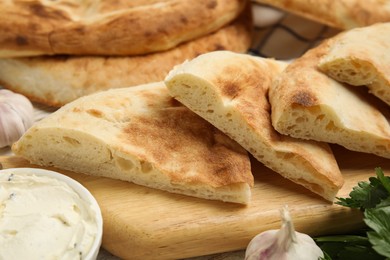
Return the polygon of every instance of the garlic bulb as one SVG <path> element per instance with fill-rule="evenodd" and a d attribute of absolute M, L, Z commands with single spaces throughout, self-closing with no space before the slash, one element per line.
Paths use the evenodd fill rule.
<path fill-rule="evenodd" d="M 0 148 L 2 148 L 11 145 L 21 137 L 25 132 L 33 123 L 33 107 L 30 101 L 24 96 L 5 89 L 0 89 Z"/>
<path fill-rule="evenodd" d="M 282 226 L 280 230 L 270 230 L 260 233 L 251 240 L 247 247 L 245 255 L 245 260 L 293 260 L 297 259 L 302 260 L 317 260 L 324 257 L 322 250 L 317 245 L 311 237 L 305 234 L 297 232 L 295 230 L 289 213 L 287 207 L 285 207 L 281 210 Z"/>

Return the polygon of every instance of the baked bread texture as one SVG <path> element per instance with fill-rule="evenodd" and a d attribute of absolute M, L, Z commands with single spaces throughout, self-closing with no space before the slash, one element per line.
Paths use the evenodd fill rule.
<path fill-rule="evenodd" d="M 314 0 L 252 0 L 255 2 L 266 4 L 298 15 L 323 24 L 343 30 L 371 25 L 380 22 L 390 22 L 390 2 L 382 0 L 320 0 L 322 1 Z"/>
<path fill-rule="evenodd" d="M 387 119 L 389 111 L 387 105 L 369 93 L 363 88 L 353 87 L 339 82 L 327 76 L 318 69 L 318 63 L 329 51 L 329 47 L 333 45 L 331 38 L 308 52 L 290 64 L 280 75 L 270 89 L 269 95 L 272 108 L 272 124 L 278 132 L 297 138 L 314 140 L 338 144 L 350 150 L 378 155 L 390 159 L 390 127 Z"/>
<path fill-rule="evenodd" d="M 130 88 L 121 88 L 104 91 L 80 98 L 64 106 L 30 128 L 12 148 L 15 154 L 24 157 L 32 163 L 43 166 L 52 166 L 76 172 L 122 180 L 170 192 L 208 199 L 245 204 L 249 203 L 253 181 L 249 156 L 243 148 L 220 131 L 172 98 L 169 94 L 163 82 L 159 82 Z"/>
<path fill-rule="evenodd" d="M 162 81 L 174 65 L 180 64 L 187 59 L 191 59 L 202 53 L 224 49 L 236 52 L 246 52 L 250 47 L 252 36 L 252 22 L 251 11 L 248 7 L 235 21 L 213 33 L 182 44 L 172 49 L 166 51 L 144 55 L 119 57 L 79 56 L 49 56 L 22 58 L 0 58 L 0 85 L 26 96 L 33 101 L 55 107 L 60 107 L 82 96 L 112 88 L 127 87 L 154 82 Z"/>
<path fill-rule="evenodd" d="M 255 157 L 258 161 L 296 183 L 305 187 L 328 200 L 332 201 L 343 184 L 343 178 L 332 152 L 327 144 L 296 139 L 282 135 L 275 131 L 271 123 L 271 108 L 267 98 L 268 90 L 276 76 L 282 72 L 286 64 L 278 61 L 225 51 L 217 51 L 201 55 L 194 59 L 177 66 L 170 72 L 165 81 L 170 94 L 176 99 L 218 128 L 240 144 Z"/>
<path fill-rule="evenodd" d="M 179 44 L 213 32 L 234 20 L 243 10 L 247 0 L 201 0 L 193 1 L 171 0 L 120 0 L 116 1 L 72 0 L 60 0 L 56 1 L 44 0 L 11 0 L 0 2 L 0 57 L 28 56 L 61 54 L 82 55 L 137 55 L 167 50 Z"/>
<path fill-rule="evenodd" d="M 322 58 L 319 63 L 319 68 L 325 73 L 338 81 L 347 83 L 351 85 L 360 86 L 367 86 L 371 93 L 390 105 L 390 23 L 379 23 L 368 27 L 356 28 L 339 34 L 333 39 L 328 51 Z"/>

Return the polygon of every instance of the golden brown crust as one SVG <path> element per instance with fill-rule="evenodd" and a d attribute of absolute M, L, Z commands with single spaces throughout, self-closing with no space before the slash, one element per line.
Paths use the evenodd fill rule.
<path fill-rule="evenodd" d="M 0 84 L 12 90 L 23 94 L 36 102 L 58 107 L 63 105 L 77 98 L 94 92 L 111 88 L 140 85 L 145 83 L 161 81 L 174 65 L 181 63 L 187 59 L 191 59 L 203 53 L 218 50 L 230 50 L 236 52 L 246 52 L 250 46 L 252 37 L 252 22 L 250 9 L 246 9 L 238 19 L 214 33 L 180 45 L 170 50 L 153 54 L 128 57 L 86 57 L 62 56 L 0 59 Z"/>
<path fill-rule="evenodd" d="M 390 21 L 390 2 L 385 0 L 363 0 L 365 1 L 357 0 L 320 0 L 322 1 L 314 0 L 254 0 L 255 2 L 267 4 L 284 10 L 330 26 L 341 29 L 348 29 L 356 27 L 360 27 L 370 25 L 379 22 L 386 22 Z"/>
<path fill-rule="evenodd" d="M 158 82 L 131 88 L 112 89 L 81 98 L 61 108 L 36 124 L 12 147 L 14 152 L 36 164 L 56 167 L 86 174 L 124 180 L 149 187 L 197 197 L 242 203 L 247 204 L 250 199 L 250 188 L 254 183 L 249 156 L 241 146 L 185 107 L 170 96 L 163 82 Z"/>
<path fill-rule="evenodd" d="M 351 85 L 360 86 L 367 86 L 371 93 L 390 105 L 390 55 L 389 51 L 390 47 L 390 23 L 377 23 L 377 24 L 361 28 L 357 28 L 341 33 L 336 37 L 330 46 L 328 51 L 319 62 L 319 68 L 325 73 L 338 81 L 347 83 Z"/>
<path fill-rule="evenodd" d="M 307 188 L 329 200 L 333 200 L 337 192 L 343 184 L 343 179 L 332 152 L 327 144 L 297 139 L 282 135 L 275 131 L 271 122 L 271 106 L 267 97 L 269 88 L 274 80 L 285 68 L 287 64 L 269 59 L 263 59 L 243 54 L 237 54 L 226 51 L 218 51 L 202 55 L 186 63 L 175 67 L 164 80 L 171 95 L 239 143 L 258 160 L 268 167 L 279 173 L 283 176 Z"/>
<path fill-rule="evenodd" d="M 390 126 L 387 120 L 388 112 L 388 107 L 361 88 L 348 86 L 329 77 L 318 69 L 318 64 L 338 37 L 336 36 L 325 41 L 317 47 L 310 50 L 290 64 L 281 74 L 270 89 L 269 95 L 272 108 L 272 122 L 275 129 L 280 133 L 297 138 L 306 139 L 338 144 L 350 150 L 374 154 L 390 159 Z"/>
<path fill-rule="evenodd" d="M 79 1 L 69 0 L 51 1 L 41 0 L 27 1 L 15 0 L 0 3 L 0 57 L 24 56 L 48 54 L 105 55 L 137 55 L 166 50 L 185 42 L 215 31 L 232 21 L 241 13 L 247 0 L 203 0 L 193 1 L 171 0 L 149 1 L 145 0 L 131 3 L 133 1 Z"/>
<path fill-rule="evenodd" d="M 135 116 L 123 127 L 121 138 L 132 146 L 140 147 L 149 153 L 147 160 L 154 162 L 152 164 L 163 166 L 173 161 L 173 154 L 175 157 L 175 170 L 168 173 L 173 184 L 176 183 L 186 182 L 194 184 L 201 183 L 206 183 L 214 187 L 219 187 L 241 182 L 248 183 L 253 187 L 253 175 L 244 173 L 250 173 L 250 164 L 245 151 L 236 143 L 210 124 L 172 98 L 166 101 L 174 105 L 163 109 L 156 109 L 156 114 L 148 118 L 144 116 Z M 150 103 L 149 107 L 156 103 L 156 96 L 146 96 Z M 183 174 L 194 170 L 194 164 L 190 163 L 197 161 L 196 166 L 197 174 L 191 175 Z M 181 153 L 181 157 L 176 155 Z M 142 157 L 143 153 L 138 156 Z"/>

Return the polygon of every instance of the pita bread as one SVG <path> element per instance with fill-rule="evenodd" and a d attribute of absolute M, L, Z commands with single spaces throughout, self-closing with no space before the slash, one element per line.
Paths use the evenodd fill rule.
<path fill-rule="evenodd" d="M 162 81 L 175 64 L 181 64 L 184 60 L 193 58 L 200 54 L 221 49 L 225 49 L 237 52 L 246 52 L 250 46 L 252 34 L 252 23 L 249 7 L 238 20 L 214 33 L 183 44 L 173 49 L 163 52 L 146 55 L 122 57 L 90 57 L 62 56 L 0 59 L 0 85 L 26 96 L 33 101 L 52 106 L 59 107 L 78 98 L 95 92 L 112 88 L 136 86 L 142 84 L 153 82 Z"/>
<path fill-rule="evenodd" d="M 365 26 L 380 22 L 386 22 L 390 21 L 390 2 L 383 0 L 320 0 L 322 1 L 314 0 L 254 0 L 254 2 L 266 4 L 284 10 L 329 26 L 341 29 L 348 29 Z"/>
<path fill-rule="evenodd" d="M 0 1 L 0 57 L 31 56 L 61 54 L 84 55 L 137 55 L 167 50 L 179 44 L 213 32 L 234 20 L 242 12 L 247 0 L 208 0 L 186 1 L 176 0 L 96 1 L 60 0 L 56 1 L 40 0 L 32 1 L 16 0 Z"/>
<path fill-rule="evenodd" d="M 248 154 L 244 149 L 204 120 L 170 97 L 163 82 L 128 88 L 114 89 L 83 97 L 61 108 L 36 124 L 12 147 L 15 154 L 22 156 L 32 163 L 44 166 L 51 166 L 82 173 L 133 182 L 140 185 L 195 197 L 247 204 L 250 199 L 250 188 L 254 183 Z"/>
<path fill-rule="evenodd" d="M 202 55 L 188 62 L 176 67 L 170 72 L 165 81 L 170 94 L 176 99 L 214 125 L 240 144 L 258 160 L 271 169 L 327 199 L 332 201 L 344 182 L 334 156 L 327 144 L 308 141 L 299 140 L 278 134 L 273 128 L 271 124 L 270 112 L 271 108 L 267 98 L 268 89 L 274 79 L 284 68 L 287 64 L 268 59 L 257 58 L 244 54 L 237 54 L 227 51 L 217 51 Z"/>
<path fill-rule="evenodd" d="M 328 52 L 324 55 L 319 64 L 319 68 L 329 76 L 339 81 L 347 83 L 351 85 L 360 86 L 366 85 L 369 89 L 371 93 L 390 105 L 390 23 L 380 23 L 368 27 L 358 28 L 340 34 L 333 40 Z"/>
<path fill-rule="evenodd" d="M 333 41 L 327 41 L 309 51 L 289 65 L 276 81 L 270 91 L 270 100 L 272 108 L 272 124 L 278 132 L 298 138 L 309 139 L 338 144 L 348 149 L 368 153 L 372 153 L 383 157 L 390 158 L 390 126 L 385 116 L 388 112 L 388 108 L 383 107 L 383 102 L 375 98 L 360 88 L 344 85 L 320 72 L 317 67 L 319 61 L 328 51 Z"/>

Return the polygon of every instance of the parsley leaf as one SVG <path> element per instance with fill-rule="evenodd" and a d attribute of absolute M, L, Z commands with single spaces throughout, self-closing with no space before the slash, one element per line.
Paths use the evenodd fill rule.
<path fill-rule="evenodd" d="M 344 206 L 354 208 L 360 208 L 364 213 L 364 222 L 370 229 L 366 234 L 373 250 L 380 255 L 390 259 L 390 177 L 384 175 L 382 169 L 378 167 L 375 170 L 377 177 L 370 177 L 368 182 L 359 182 L 357 186 L 353 188 L 349 195 L 349 198 L 336 198 L 339 200 L 334 203 Z M 357 252 L 360 250 L 365 251 L 361 244 L 353 243 L 353 251 Z M 352 247 L 348 247 L 347 251 L 351 251 Z"/>
<path fill-rule="evenodd" d="M 385 207 L 380 207 L 372 209 L 365 210 L 364 215 L 364 221 L 368 227 L 369 227 L 373 230 L 367 232 L 368 239 L 373 246 L 373 249 L 380 254 L 389 258 L 390 258 L 390 206 L 383 206 Z M 390 197 L 385 200 L 390 204 Z"/>
<path fill-rule="evenodd" d="M 361 208 L 362 210 L 366 209 L 373 208 L 383 200 L 390 196 L 390 177 L 385 176 L 381 168 L 376 168 L 375 170 L 378 178 L 372 177 L 369 178 L 369 183 L 363 181 L 358 183 L 358 186 L 355 186 L 349 195 L 349 198 L 338 198 L 337 196 L 338 201 L 334 203 L 344 206 L 354 208 Z"/>
<path fill-rule="evenodd" d="M 367 237 L 367 236 L 357 234 L 355 235 L 345 235 L 327 236 L 316 238 L 314 240 L 324 253 L 324 260 L 336 260 L 340 259 L 345 260 L 383 260 L 383 257 L 378 254 L 373 248 Z"/>
<path fill-rule="evenodd" d="M 386 190 L 387 190 L 389 196 L 390 192 L 390 177 L 388 177 L 384 176 L 384 174 L 381 168 L 377 167 L 376 169 L 375 167 L 375 171 L 378 177 L 378 178 Z"/>

